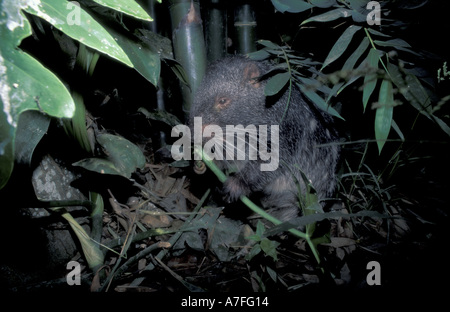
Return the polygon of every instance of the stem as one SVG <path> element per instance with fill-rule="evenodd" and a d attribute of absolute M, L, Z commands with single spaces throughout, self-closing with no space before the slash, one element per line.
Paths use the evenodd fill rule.
<path fill-rule="evenodd" d="M 184 224 L 168 241 L 169 245 L 172 247 L 181 236 L 185 230 L 189 229 L 191 221 L 192 221 L 199 211 L 207 197 L 209 196 L 210 190 L 208 189 L 202 197 L 197 205 L 194 209 L 192 215 L 186 220 Z M 139 286 L 146 277 L 137 277 L 129 286 Z M 168 252 L 169 248 L 164 248 L 159 252 L 155 258 L 162 259 Z M 149 271 L 154 269 L 155 267 L 153 263 L 150 263 L 143 271 Z M 146 248 L 152 248 L 151 247 Z"/>
<path fill-rule="evenodd" d="M 291 98 L 292 88 L 292 72 L 288 57 L 285 50 L 283 48 L 281 49 L 284 55 L 285 60 L 288 67 L 288 71 L 291 77 L 290 76 L 289 83 L 289 90 L 288 101 L 286 105 L 286 107 L 283 113 L 280 123 L 281 124 L 284 119 L 285 116 L 289 107 Z"/>
<path fill-rule="evenodd" d="M 218 177 L 219 181 L 223 183 L 226 181 L 227 177 L 214 163 L 212 159 L 205 153 L 201 147 L 195 146 L 194 148 L 194 152 L 202 156 L 202 159 L 210 170 Z M 260 216 L 276 225 L 283 223 L 278 219 L 272 216 L 255 204 L 246 196 L 241 196 L 240 199 L 245 205 Z M 320 258 L 318 252 L 311 239 L 311 236 L 296 229 L 289 229 L 289 232 L 298 237 L 306 240 L 318 264 L 321 264 Z"/>
<path fill-rule="evenodd" d="M 372 39 L 367 29 L 368 28 L 364 28 L 365 33 L 369 40 L 373 49 L 378 51 L 373 40 Z M 392 81 L 392 78 L 388 70 L 381 57 L 378 57 L 383 67 L 388 75 L 391 79 Z"/>

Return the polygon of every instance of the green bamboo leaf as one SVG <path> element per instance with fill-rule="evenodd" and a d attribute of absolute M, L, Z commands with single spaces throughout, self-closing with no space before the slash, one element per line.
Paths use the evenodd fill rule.
<path fill-rule="evenodd" d="M 324 62 L 323 67 L 322 65 L 321 71 L 327 66 L 339 58 L 344 52 L 347 48 L 355 33 L 362 28 L 361 26 L 351 25 L 344 31 L 344 32 L 336 42 L 332 48 Z"/>
<path fill-rule="evenodd" d="M 327 8 L 331 7 L 336 4 L 336 0 L 311 0 L 309 1 L 313 6 L 317 7 L 322 8 Z"/>
<path fill-rule="evenodd" d="M 417 77 L 413 75 L 407 75 L 405 79 L 407 86 L 407 90 L 401 90 L 402 93 L 418 111 L 437 123 L 441 129 L 448 135 L 450 136 L 450 128 L 443 120 L 436 116 L 432 112 L 431 99 Z"/>
<path fill-rule="evenodd" d="M 370 41 L 367 37 L 366 38 L 365 36 L 358 47 L 347 60 L 344 64 L 343 68 L 341 69 L 345 70 L 349 70 L 353 69 L 356 63 L 363 54 L 367 49 L 369 45 Z"/>
<path fill-rule="evenodd" d="M 419 57 L 421 56 L 420 54 L 416 52 L 411 49 L 412 47 L 405 41 L 399 38 L 389 40 L 385 41 L 378 40 L 374 40 L 374 44 L 384 47 L 392 47 L 400 51 L 404 51 L 412 54 Z M 378 32 L 377 32 L 377 34 L 382 34 Z M 373 30 L 370 32 L 374 32 Z"/>
<path fill-rule="evenodd" d="M 368 28 L 368 30 L 371 34 L 384 37 L 391 37 L 391 36 L 375 30 L 371 28 Z"/>
<path fill-rule="evenodd" d="M 268 48 L 273 49 L 280 49 L 280 46 L 276 44 L 271 41 L 267 40 L 259 40 L 256 42 Z"/>
<path fill-rule="evenodd" d="M 347 59 L 342 68 L 343 71 L 346 71 L 351 72 L 351 71 L 355 66 L 355 65 L 359 59 L 367 49 L 370 43 L 368 38 L 364 37 L 357 49 L 353 52 L 351 56 Z M 338 94 L 350 84 L 343 82 L 336 83 L 328 94 L 329 94 L 326 102 L 328 103 L 332 97 Z M 355 78 L 355 75 L 352 75 L 351 78 Z"/>
<path fill-rule="evenodd" d="M 363 61 L 354 71 L 350 77 L 350 79 L 338 90 L 337 94 L 338 94 L 347 87 L 352 84 L 364 75 L 360 74 L 364 71 L 365 64 Z"/>
<path fill-rule="evenodd" d="M 147 13 L 139 4 L 134 1 L 124 0 L 93 0 L 103 6 L 108 7 L 115 10 L 131 16 L 142 20 L 149 21 L 154 21 Z"/>
<path fill-rule="evenodd" d="M 305 11 L 313 7 L 312 6 L 312 5 L 306 2 L 297 0 L 272 0 L 272 3 L 276 9 L 282 13 L 287 12 L 285 11 L 292 13 L 297 13 Z"/>
<path fill-rule="evenodd" d="M 411 105 L 422 114 L 431 120 L 433 120 L 432 115 L 431 99 L 425 90 L 416 76 L 412 75 L 407 75 L 404 79 L 402 75 L 398 66 L 388 62 L 387 67 L 393 82 L 397 87 L 399 91 L 409 103 Z"/>
<path fill-rule="evenodd" d="M 303 25 L 310 22 L 326 22 L 333 21 L 342 17 L 346 18 L 351 16 L 351 10 L 343 8 L 338 8 L 316 16 L 314 16 L 303 21 L 300 25 Z"/>
<path fill-rule="evenodd" d="M 286 85 L 290 78 L 290 73 L 286 72 L 285 73 L 281 73 L 274 76 L 269 79 L 265 87 L 265 88 L 264 92 L 266 96 L 272 96 L 276 94 Z"/>
<path fill-rule="evenodd" d="M 420 57 L 424 56 L 416 52 L 411 49 L 398 46 L 395 47 L 395 48 L 400 51 L 408 52 L 409 53 L 414 55 L 418 57 Z"/>
<path fill-rule="evenodd" d="M 326 103 L 326 101 L 315 92 L 311 89 L 304 86 L 308 85 L 308 80 L 304 78 L 300 78 L 300 79 L 302 81 L 302 85 L 297 83 L 297 85 L 305 96 L 309 98 L 318 108 L 329 113 L 329 114 L 333 116 L 341 119 L 344 120 L 344 118 L 332 107 Z"/>
<path fill-rule="evenodd" d="M 379 93 L 379 97 L 378 102 L 379 106 L 376 111 L 375 120 L 375 137 L 377 142 L 379 153 L 381 153 L 383 147 L 388 137 L 391 127 L 393 114 L 394 102 L 393 88 L 391 80 L 384 79 L 381 85 Z"/>
<path fill-rule="evenodd" d="M 359 23 L 366 23 L 367 15 L 370 11 L 366 8 L 368 1 L 366 0 L 347 0 L 349 4 L 349 5 L 352 9 L 352 18 L 354 22 Z"/>
<path fill-rule="evenodd" d="M 407 48 L 411 48 L 411 46 L 405 41 L 401 39 L 397 38 L 395 39 L 385 41 L 375 40 L 374 39 L 374 43 L 379 46 L 388 47 L 396 47 Z"/>
<path fill-rule="evenodd" d="M 394 130 L 399 136 L 402 141 L 405 141 L 405 139 L 404 135 L 401 130 L 399 126 L 397 124 L 393 118 L 392 120 L 392 127 Z"/>
<path fill-rule="evenodd" d="M 28 13 L 39 16 L 70 37 L 133 68 L 131 61 L 116 41 L 104 28 L 104 27 L 100 24 L 78 5 L 75 1 L 71 2 L 56 0 L 41 0 L 36 6 L 32 0 L 28 6 L 24 8 Z"/>
<path fill-rule="evenodd" d="M 371 48 L 369 52 L 369 54 L 366 60 L 368 65 L 369 65 L 369 71 L 366 75 L 364 79 L 363 100 L 363 105 L 364 111 L 365 111 L 368 101 L 376 86 L 377 80 L 377 75 L 376 70 L 378 67 L 379 54 L 377 50 Z"/>
<path fill-rule="evenodd" d="M 417 77 L 414 75 L 407 75 L 404 80 L 398 67 L 390 63 L 389 62 L 387 66 L 394 83 L 397 87 L 402 95 L 409 103 L 412 106 L 420 113 L 432 121 L 436 122 L 439 126 L 446 134 L 450 136 L 450 126 L 441 119 L 433 114 L 432 109 L 430 96 L 429 96 Z"/>
<path fill-rule="evenodd" d="M 263 50 L 260 50 L 253 52 L 247 54 L 248 57 L 253 60 L 259 61 L 267 59 L 270 55 L 265 49 L 261 49 Z"/>

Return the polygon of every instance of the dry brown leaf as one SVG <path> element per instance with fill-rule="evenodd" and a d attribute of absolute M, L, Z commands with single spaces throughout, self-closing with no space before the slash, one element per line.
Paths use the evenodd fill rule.
<path fill-rule="evenodd" d="M 143 258 L 139 260 L 138 263 L 138 271 L 142 271 L 146 266 L 147 262 L 145 258 Z"/>
<path fill-rule="evenodd" d="M 188 190 L 186 189 L 182 189 L 181 192 L 182 195 L 188 200 L 192 203 L 196 205 L 198 204 L 200 200 L 195 196 Z"/>
<path fill-rule="evenodd" d="M 156 216 L 146 214 L 140 219 L 142 223 L 151 228 L 169 227 L 171 222 L 170 221 L 168 217 L 164 215 Z"/>
<path fill-rule="evenodd" d="M 158 243 L 159 245 L 159 247 L 164 248 L 169 248 L 171 247 L 171 243 L 169 242 L 162 242 L 162 241 Z"/>
<path fill-rule="evenodd" d="M 157 182 L 155 186 L 154 192 L 158 195 L 163 196 L 161 197 L 167 196 L 175 184 L 176 183 L 176 179 L 171 177 L 165 177 L 157 180 Z"/>

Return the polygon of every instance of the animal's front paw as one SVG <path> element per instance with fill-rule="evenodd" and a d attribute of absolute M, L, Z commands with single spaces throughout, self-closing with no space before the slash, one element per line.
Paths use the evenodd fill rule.
<path fill-rule="evenodd" d="M 250 194 L 250 190 L 248 186 L 239 179 L 235 177 L 231 176 L 229 177 L 228 177 L 224 184 L 223 190 L 224 196 L 224 201 L 227 203 L 232 203 L 238 201 L 240 197 L 244 195 L 247 196 Z"/>

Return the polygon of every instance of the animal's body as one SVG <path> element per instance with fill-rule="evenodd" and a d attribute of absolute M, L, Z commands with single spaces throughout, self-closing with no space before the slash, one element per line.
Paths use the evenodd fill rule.
<path fill-rule="evenodd" d="M 222 138 L 215 138 L 224 142 L 224 148 L 231 143 L 238 143 L 226 139 L 225 130 L 227 125 L 240 125 L 244 127 L 266 125 L 268 130 L 276 124 L 279 128 L 279 163 L 276 170 L 261 171 L 261 164 L 269 162 L 260 159 L 254 160 L 233 160 L 227 159 L 216 161 L 220 168 L 225 169 L 233 168 L 235 172 L 230 175 L 224 185 L 225 200 L 230 203 L 237 201 L 241 195 L 260 194 L 264 208 L 271 209 L 275 216 L 283 220 L 288 220 L 301 214 L 298 203 L 299 187 L 304 193 L 305 187 L 300 169 L 310 181 L 317 193 L 319 200 L 332 196 L 336 183 L 335 171 L 339 156 L 339 148 L 336 132 L 333 127 L 332 117 L 304 99 L 300 91 L 296 88 L 283 90 L 281 94 L 269 97 L 265 97 L 264 90 L 267 80 L 263 78 L 274 68 L 268 62 L 256 62 L 241 56 L 229 57 L 212 64 L 208 69 L 202 83 L 197 91 L 191 108 L 189 125 L 193 131 L 194 117 L 202 117 L 203 129 L 208 125 L 216 125 L 222 127 L 224 135 Z M 258 133 L 258 149 L 266 148 L 265 142 L 261 142 L 261 133 Z M 277 148 L 269 138 L 267 145 L 271 148 Z M 245 153 L 248 157 L 249 150 Z"/>

